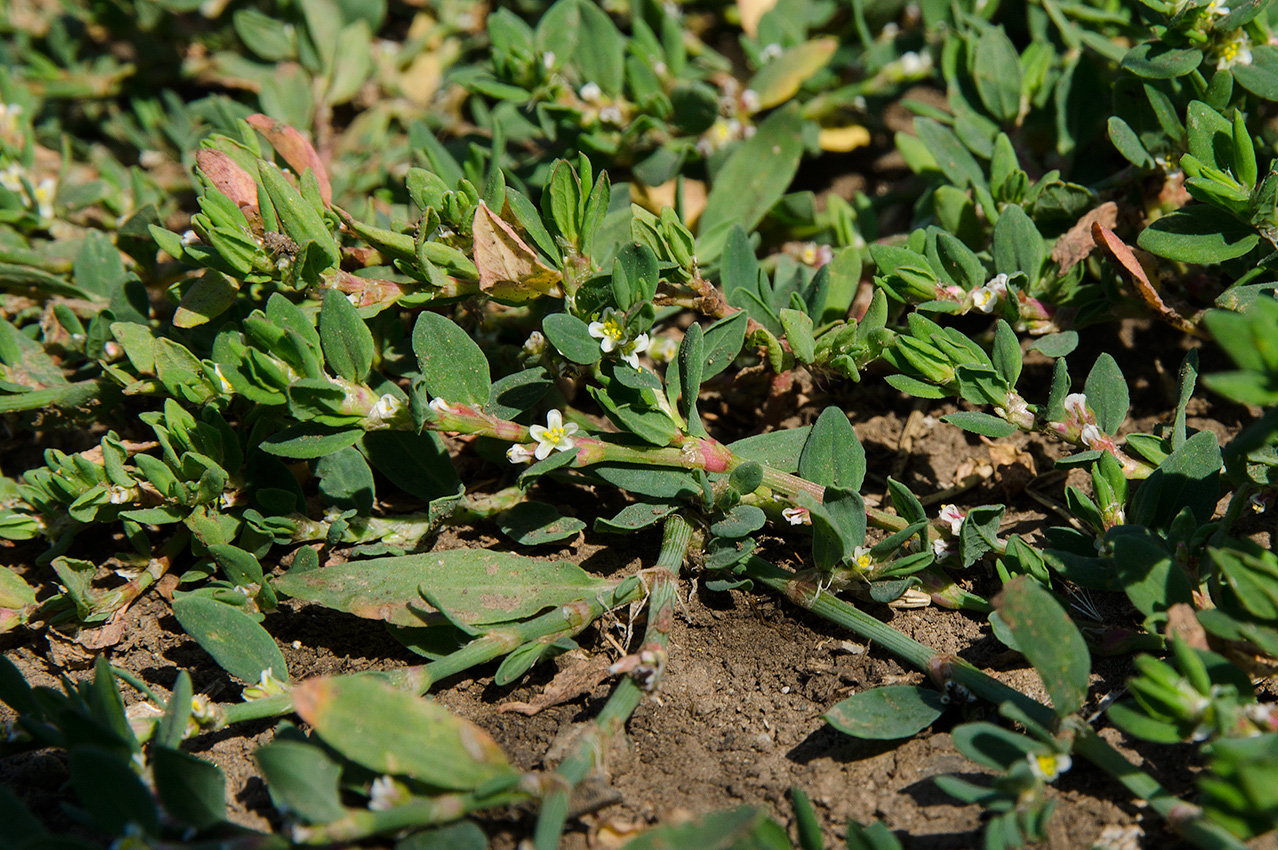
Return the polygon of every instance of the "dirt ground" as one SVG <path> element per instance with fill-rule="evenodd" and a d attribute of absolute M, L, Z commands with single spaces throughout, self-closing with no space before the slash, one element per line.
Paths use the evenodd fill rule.
<path fill-rule="evenodd" d="M 964 718 L 956 708 L 918 737 L 905 743 L 860 741 L 841 735 L 820 718 L 842 698 L 879 685 L 923 680 L 881 650 L 764 592 L 711 593 L 684 578 L 667 670 L 659 691 L 640 706 L 628 727 L 629 736 L 608 748 L 600 777 L 583 786 L 564 846 L 573 850 L 616 847 L 645 825 L 690 817 L 741 803 L 764 805 L 782 822 L 791 823 L 787 790 L 798 785 L 810 796 L 830 838 L 842 841 L 847 821 L 882 819 L 911 849 L 979 847 L 980 808 L 958 805 L 934 787 L 932 776 L 980 772 L 953 748 L 948 731 Z M 943 498 L 965 507 L 1005 500 L 1010 506 L 1002 532 L 1024 533 L 1032 540 L 1061 519 L 1052 512 L 1067 478 L 1051 469 L 1062 448 L 1043 439 L 1015 435 L 997 447 L 936 421 L 954 406 L 910 401 L 872 379 L 837 397 L 810 382 L 797 384 L 780 427 L 810 422 L 827 403 L 849 409 L 869 460 L 866 500 L 882 497 L 886 475 L 902 479 L 921 496 L 964 485 Z M 544 768 L 575 727 L 598 712 L 612 687 L 607 680 L 582 697 L 532 716 L 500 711 L 505 702 L 532 699 L 560 668 L 615 659 L 625 611 L 618 621 L 585 631 L 578 641 L 589 653 L 568 653 L 505 690 L 493 685 L 494 664 L 437 684 L 432 695 L 451 710 L 488 730 L 521 769 Z M 280 642 L 295 678 L 419 663 L 381 624 L 288 600 L 264 623 Z M 1095 846 L 1126 849 L 1175 846 L 1175 839 L 1121 788 L 1081 761 L 1053 787 L 1058 806 L 1046 845 L 1054 850 Z M 162 597 L 153 591 L 132 607 L 121 641 L 108 649 L 110 659 L 165 692 L 182 668 L 190 670 L 196 690 L 219 700 L 235 700 L 238 688 L 180 629 Z M 1084 347 L 1070 358 L 1071 373 L 1084 376 L 1098 351 L 1113 351 L 1131 382 L 1134 410 L 1126 429 L 1147 430 L 1171 411 L 1168 389 L 1182 352 L 1150 349 L 1148 339 L 1166 336 L 1146 325 L 1131 323 L 1084 333 Z M 982 617 L 934 608 L 899 611 L 873 604 L 867 609 L 925 645 L 961 656 L 1025 692 L 1043 696 L 1036 675 L 994 638 Z M 202 736 L 190 748 L 224 767 L 235 820 L 259 828 L 279 825 L 251 753 L 272 738 L 275 723 L 257 722 Z M 657 532 L 616 538 L 589 532 L 562 549 L 543 547 L 537 555 L 575 560 L 594 573 L 625 574 L 653 561 L 660 545 Z M 22 632 L 3 637 L 0 647 L 36 684 L 55 685 L 59 669 L 80 676 L 91 656 L 77 644 L 51 633 Z M 0 778 L 54 822 L 66 771 L 56 754 L 40 753 L 0 763 Z M 1114 729 L 1104 733 L 1177 793 L 1191 793 L 1193 776 L 1183 750 L 1131 745 Z M 1191 406 L 1190 426 L 1230 435 L 1248 421 L 1247 410 L 1203 396 Z M 479 818 L 495 850 L 509 850 L 530 833 L 534 812 L 513 809 Z M 1129 659 L 1100 659 L 1089 712 L 1123 684 Z M 449 529 L 435 542 L 438 547 L 501 545 L 493 528 Z M 712 429 L 725 440 L 749 434 L 750 423 L 734 421 L 729 404 L 705 403 Z M 801 540 L 768 540 L 769 555 L 785 566 L 798 566 L 804 549 Z M 1115 622 L 1136 622 L 1124 600 L 1092 599 Z M 601 512 L 598 502 L 565 489 L 558 495 L 588 518 Z M 979 592 L 993 587 L 979 565 L 965 579 Z M 1042 374 L 1046 388 L 1047 361 L 1029 359 L 1026 375 Z M 1086 475 L 1075 471 L 1068 481 L 1085 487 Z"/>

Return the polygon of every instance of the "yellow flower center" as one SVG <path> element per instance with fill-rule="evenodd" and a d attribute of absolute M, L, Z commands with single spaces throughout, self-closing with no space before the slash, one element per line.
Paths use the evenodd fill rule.
<path fill-rule="evenodd" d="M 566 435 L 565 427 L 561 427 L 547 428 L 545 432 L 545 437 L 544 441 L 554 444 L 559 443 Z"/>
<path fill-rule="evenodd" d="M 608 318 L 603 323 L 602 331 L 605 336 L 619 342 L 623 340 L 625 336 L 625 328 L 614 318 Z"/>

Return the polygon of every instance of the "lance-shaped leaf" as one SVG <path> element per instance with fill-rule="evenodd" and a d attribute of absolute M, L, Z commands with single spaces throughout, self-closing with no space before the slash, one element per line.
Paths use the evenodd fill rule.
<path fill-rule="evenodd" d="M 845 414 L 837 407 L 827 407 L 819 416 L 803 446 L 798 465 L 799 476 L 824 486 L 835 486 L 851 490 L 859 490 L 864 478 L 866 466 L 864 450 Z"/>
<path fill-rule="evenodd" d="M 323 202 L 326 206 L 331 204 L 332 198 L 331 184 L 322 160 L 310 142 L 297 130 L 264 114 L 254 114 L 245 119 L 251 126 L 267 138 L 276 151 L 300 176 L 308 167 L 315 176 Z"/>
<path fill-rule="evenodd" d="M 313 245 L 321 259 L 319 269 L 327 269 L 337 265 L 340 258 L 340 253 L 337 243 L 319 211 L 289 183 L 278 169 L 268 164 L 263 164 L 259 170 L 263 186 L 288 236 L 300 246 Z"/>
<path fill-rule="evenodd" d="M 522 301 L 545 295 L 559 294 L 562 275 L 542 263 L 535 252 L 507 222 L 493 213 L 482 200 L 476 208 L 472 226 L 475 264 L 478 270 L 480 288 L 492 297 L 508 301 Z"/>
<path fill-rule="evenodd" d="M 945 702 L 936 690 L 913 685 L 879 687 L 859 693 L 839 702 L 824 714 L 823 718 L 839 731 L 858 738 L 880 740 L 887 740 L 911 737 L 926 728 L 945 711 Z"/>
<path fill-rule="evenodd" d="M 240 609 L 205 596 L 186 596 L 175 599 L 172 606 L 174 614 L 182 626 L 216 662 L 234 677 L 253 684 L 259 681 L 263 673 L 269 670 L 277 680 L 287 681 L 288 673 L 286 662 L 274 640 L 264 628 Z"/>
<path fill-rule="evenodd" d="M 312 679 L 292 690 L 294 709 L 324 741 L 347 758 L 377 773 L 408 776 L 440 788 L 469 791 L 487 782 L 516 775 L 498 745 L 479 727 L 450 713 L 439 704 L 398 689 L 371 675 Z"/>
<path fill-rule="evenodd" d="M 347 812 L 341 803 L 339 788 L 341 765 L 320 747 L 302 740 L 278 739 L 254 752 L 254 757 L 266 778 L 272 799 L 281 810 L 286 808 L 310 823 L 327 823 L 341 817 Z"/>
<path fill-rule="evenodd" d="M 798 110 L 791 105 L 771 114 L 754 136 L 737 147 L 717 174 L 700 221 L 700 234 L 707 235 L 736 220 L 748 231 L 753 230 L 772 207 L 784 194 L 797 170 L 803 150 L 802 123 Z M 704 253 L 698 245 L 698 254 Z"/>
<path fill-rule="evenodd" d="M 1084 702 L 1091 665 L 1089 652 L 1085 640 L 1055 597 L 1032 577 L 1020 576 L 1007 583 L 996 604 L 1000 615 L 1013 634 L 1023 653 L 1039 674 L 1050 697 L 1057 715 L 1062 717 L 1077 711 Z"/>
<path fill-rule="evenodd" d="M 372 334 L 354 306 L 342 293 L 334 289 L 328 289 L 325 293 L 318 324 L 319 334 L 325 359 L 338 376 L 352 382 L 362 382 L 367 375 L 376 351 Z"/>
<path fill-rule="evenodd" d="M 512 553 L 465 549 L 357 561 L 298 574 L 290 572 L 272 582 L 277 591 L 370 619 L 382 619 L 396 625 L 422 626 L 437 606 L 467 625 L 484 625 L 530 617 L 547 608 L 593 596 L 610 583 L 592 576 L 570 562 L 547 562 Z"/>
<path fill-rule="evenodd" d="M 453 322 L 439 314 L 424 312 L 419 315 L 412 334 L 412 343 L 427 389 L 431 396 L 456 404 L 482 405 L 489 399 L 491 381 L 488 362 L 483 352 L 471 337 Z"/>

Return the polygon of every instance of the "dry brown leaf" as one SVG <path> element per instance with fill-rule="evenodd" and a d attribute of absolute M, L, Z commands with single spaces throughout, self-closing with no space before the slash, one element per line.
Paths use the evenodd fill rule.
<path fill-rule="evenodd" d="M 1167 634 L 1176 636 L 1194 649 L 1208 650 L 1208 644 L 1206 632 L 1199 622 L 1193 607 L 1185 603 L 1177 603 L 1168 608 L 1168 619 Z"/>
<path fill-rule="evenodd" d="M 1065 273 L 1088 256 L 1096 246 L 1092 233 L 1092 225 L 1097 222 L 1110 229 L 1116 226 L 1118 215 L 1118 205 L 1111 200 L 1087 212 L 1068 232 L 1058 239 L 1051 253 L 1051 259 L 1059 265 L 1061 274 Z"/>
<path fill-rule="evenodd" d="M 597 685 L 608 677 L 609 661 L 602 654 L 576 659 L 560 670 L 542 692 L 528 702 L 510 701 L 498 706 L 500 712 L 515 712 L 531 716 L 547 708 L 567 702 L 581 695 L 590 693 Z"/>
<path fill-rule="evenodd" d="M 1202 337 L 1202 332 L 1191 322 L 1166 305 L 1151 283 L 1144 268 L 1131 248 L 1118 238 L 1114 232 L 1099 222 L 1093 222 L 1091 229 L 1092 236 L 1096 245 L 1104 250 L 1116 264 L 1123 275 L 1133 286 L 1146 304 L 1159 318 L 1184 332 Z"/>
<path fill-rule="evenodd" d="M 522 301 L 541 295 L 557 295 L 562 278 L 559 273 L 541 263 L 535 251 L 502 218 L 494 214 L 482 200 L 476 208 L 473 223 L 474 260 L 479 273 L 479 288 L 494 298 L 512 301 Z"/>
<path fill-rule="evenodd" d="M 322 160 L 313 146 L 300 132 L 288 125 L 262 114 L 255 114 L 246 118 L 247 122 L 265 137 L 288 164 L 299 176 L 309 167 L 316 177 L 322 202 L 327 206 L 331 204 L 332 198 L 331 184 Z"/>

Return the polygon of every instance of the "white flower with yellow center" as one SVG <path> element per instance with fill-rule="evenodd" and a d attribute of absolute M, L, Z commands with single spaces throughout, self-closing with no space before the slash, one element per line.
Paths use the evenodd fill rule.
<path fill-rule="evenodd" d="M 516 464 L 530 462 L 534 457 L 534 451 L 527 446 L 522 444 L 514 444 L 508 448 L 506 455 L 508 460 L 512 463 Z"/>
<path fill-rule="evenodd" d="M 626 331 L 624 321 L 624 314 L 613 308 L 605 308 L 601 321 L 593 321 L 588 326 L 588 333 L 593 337 L 600 340 L 600 348 L 605 354 L 610 353 L 619 348 L 627 341 Z"/>
<path fill-rule="evenodd" d="M 792 525 L 811 524 L 810 516 L 808 508 L 798 507 L 784 508 L 781 515 Z"/>
<path fill-rule="evenodd" d="M 1070 393 L 1064 398 L 1062 406 L 1066 414 L 1084 422 L 1087 418 L 1087 400 L 1085 394 L 1081 393 Z"/>
<path fill-rule="evenodd" d="M 956 506 L 952 504 L 944 504 L 939 514 L 939 519 L 949 524 L 952 534 L 957 535 L 960 533 L 965 514 Z"/>
<path fill-rule="evenodd" d="M 854 554 L 853 563 L 856 568 L 863 571 L 870 569 L 873 565 L 873 561 L 869 547 L 857 546 L 854 550 Z"/>
<path fill-rule="evenodd" d="M 1068 754 L 1060 753 L 1049 753 L 1047 754 L 1028 754 L 1027 757 L 1032 773 L 1037 777 L 1045 782 L 1052 782 L 1061 774 L 1069 770 L 1072 765 L 1072 759 Z"/>
<path fill-rule="evenodd" d="M 17 163 L 11 163 L 0 171 L 0 186 L 14 193 L 20 193 L 24 192 L 23 178 L 25 175 L 25 169 Z"/>
<path fill-rule="evenodd" d="M 626 341 L 620 347 L 620 354 L 622 360 L 633 368 L 639 370 L 638 356 L 648 349 L 650 342 L 648 334 L 644 333 L 637 336 L 635 339 Z"/>
<path fill-rule="evenodd" d="M 45 178 L 35 187 L 33 200 L 41 218 L 50 219 L 54 214 L 53 202 L 56 195 L 56 181 L 52 178 Z"/>
<path fill-rule="evenodd" d="M 570 437 L 578 431 L 578 426 L 574 423 L 564 423 L 561 412 L 555 408 L 548 412 L 546 426 L 536 425 L 531 426 L 529 430 L 530 435 L 538 444 L 533 454 L 537 460 L 544 460 L 554 451 L 569 451 L 576 445 Z"/>
<path fill-rule="evenodd" d="M 1239 65 L 1251 65 L 1253 61 L 1253 55 L 1251 49 L 1251 41 L 1243 31 L 1239 30 L 1227 41 L 1217 46 L 1214 52 L 1218 70 L 1223 70 Z"/>
<path fill-rule="evenodd" d="M 387 811 L 411 799 L 411 795 L 406 787 L 397 782 L 390 776 L 384 775 L 373 780 L 370 790 L 368 809 L 372 811 Z"/>

